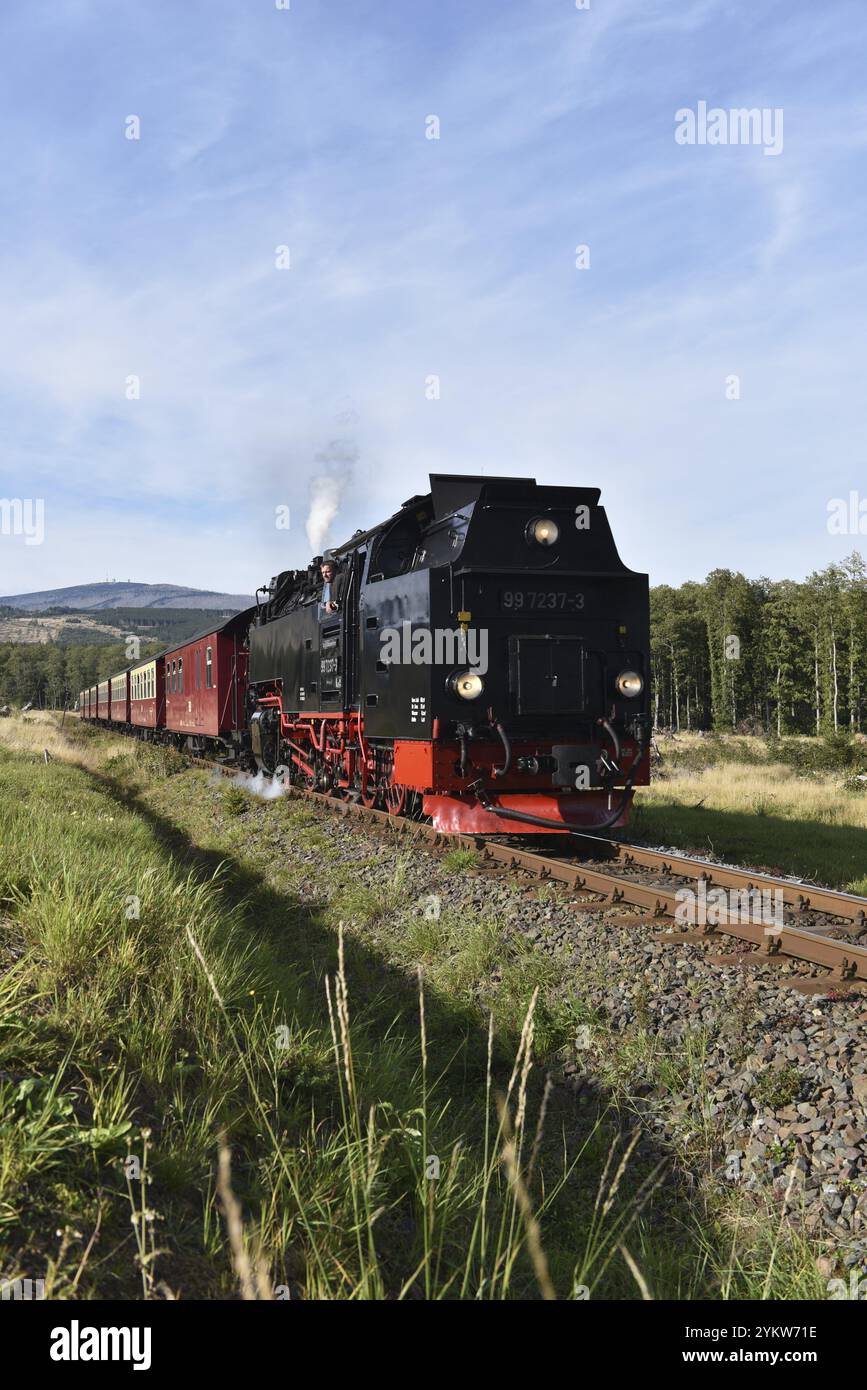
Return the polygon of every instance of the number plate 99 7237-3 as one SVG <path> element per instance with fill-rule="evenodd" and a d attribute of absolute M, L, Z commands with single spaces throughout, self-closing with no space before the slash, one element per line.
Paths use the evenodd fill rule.
<path fill-rule="evenodd" d="M 537 613 L 545 615 L 556 613 L 568 613 L 583 612 L 585 604 L 585 595 L 579 592 L 549 589 L 502 589 L 500 593 L 500 609 L 506 612 Z"/>

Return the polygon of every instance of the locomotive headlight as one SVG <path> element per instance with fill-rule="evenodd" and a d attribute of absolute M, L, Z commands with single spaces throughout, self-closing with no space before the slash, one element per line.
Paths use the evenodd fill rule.
<path fill-rule="evenodd" d="M 556 523 L 550 518 L 545 517 L 535 519 L 529 523 L 526 534 L 529 541 L 548 547 L 556 544 L 559 538 L 559 529 Z"/>
<path fill-rule="evenodd" d="M 453 692 L 463 699 L 468 700 L 475 700 L 481 695 L 484 689 L 484 682 L 482 678 L 476 671 L 466 670 L 457 673 L 451 677 L 449 683 Z"/>
<path fill-rule="evenodd" d="M 637 672 L 630 670 L 624 670 L 616 677 L 615 684 L 618 693 L 627 698 L 635 698 L 642 693 L 644 686 L 643 677 Z"/>

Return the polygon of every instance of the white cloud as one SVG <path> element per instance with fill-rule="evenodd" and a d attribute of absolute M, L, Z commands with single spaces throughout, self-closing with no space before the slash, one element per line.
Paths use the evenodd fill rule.
<path fill-rule="evenodd" d="M 313 458 L 334 438 L 349 432 L 360 457 L 336 523 L 347 533 L 386 514 L 435 470 L 524 473 L 603 486 L 625 560 L 664 579 L 698 575 L 716 563 L 799 572 L 823 561 L 809 481 L 824 470 L 856 476 L 861 429 L 857 305 L 864 292 L 864 251 L 851 232 L 852 164 L 865 143 L 863 97 L 835 89 L 831 70 L 804 67 L 804 24 L 788 16 L 786 34 L 751 15 L 748 34 L 730 27 L 726 5 L 611 4 L 583 13 L 542 4 L 501 6 L 494 22 L 466 9 L 428 17 L 442 40 L 433 46 L 395 11 L 367 24 L 354 10 L 292 12 L 291 31 L 219 6 L 209 28 L 165 5 L 159 35 L 147 15 L 113 11 L 112 40 L 124 57 L 83 113 L 63 124 L 54 110 L 15 106 L 21 143 L 7 177 L 22 193 L 0 268 L 0 370 L 10 402 L 3 456 L 6 495 L 39 489 L 63 521 L 36 559 L 0 550 L 3 592 L 80 581 L 121 570 L 133 537 L 143 564 L 134 577 L 241 590 L 307 555 L 303 523 Z M 786 151 L 775 161 L 754 150 L 678 150 L 672 138 L 674 110 L 695 94 L 747 106 L 772 88 L 786 108 Z M 141 148 L 126 150 L 116 121 L 143 107 Z M 852 41 L 823 21 L 817 39 L 830 64 Z M 78 9 L 78 42 L 99 42 L 102 23 Z M 272 526 L 274 506 L 288 503 L 297 521 L 287 534 Z M 592 270 L 574 270 L 574 246 L 591 242 Z M 442 115 L 442 140 L 423 139 L 427 112 Z M 742 400 L 725 401 L 724 378 L 741 375 Z M 141 377 L 141 400 L 126 401 L 123 384 L 131 373 Z M 275 246 L 291 246 L 291 270 L 274 268 Z M 424 398 L 429 373 L 442 376 L 441 400 Z M 88 494 L 117 504 L 88 512 Z"/>

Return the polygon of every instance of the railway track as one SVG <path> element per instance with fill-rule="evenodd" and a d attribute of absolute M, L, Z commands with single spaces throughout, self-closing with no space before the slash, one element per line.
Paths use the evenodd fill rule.
<path fill-rule="evenodd" d="M 718 963 L 780 964 L 791 959 L 829 970 L 832 987 L 842 993 L 867 991 L 867 898 L 666 851 L 660 851 L 591 835 L 578 836 L 607 857 L 603 868 L 594 860 L 532 850 L 498 839 L 437 831 L 426 823 L 297 786 L 289 786 L 287 794 L 312 801 L 344 817 L 356 817 L 428 840 L 435 845 L 473 849 L 485 864 L 558 884 L 573 892 L 575 910 L 629 909 L 616 923 L 669 931 L 672 944 L 688 941 L 725 944 L 726 937 L 742 943 L 736 954 L 711 957 Z M 723 890 L 723 901 L 700 914 L 706 918 L 700 925 L 683 927 L 688 892 L 706 906 L 721 898 L 717 890 Z M 826 987 L 828 981 L 788 976 L 785 982 L 810 994 Z M 207 759 L 196 758 L 192 761 L 233 777 L 239 770 Z M 756 920 L 756 906 L 774 903 L 773 918 L 760 911 Z"/>

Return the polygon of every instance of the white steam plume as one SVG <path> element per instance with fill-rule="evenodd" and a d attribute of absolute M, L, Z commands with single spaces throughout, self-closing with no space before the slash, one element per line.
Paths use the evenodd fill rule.
<path fill-rule="evenodd" d="M 333 439 L 326 447 L 315 455 L 315 464 L 323 466 L 322 471 L 314 476 L 310 485 L 310 506 L 305 526 L 308 542 L 314 555 L 322 554 L 329 536 L 329 531 L 336 515 L 344 492 L 352 477 L 354 466 L 359 456 L 359 448 L 350 438 Z"/>
<path fill-rule="evenodd" d="M 313 555 L 318 555 L 322 553 L 332 524 L 337 512 L 344 486 L 346 481 L 333 476 L 319 476 L 312 480 L 310 488 L 311 496 L 309 512 L 305 524 L 306 535 Z"/>
<path fill-rule="evenodd" d="M 284 795 L 287 789 L 283 781 L 277 778 L 268 777 L 261 771 L 254 775 L 246 772 L 234 773 L 229 784 L 240 787 L 261 799 L 268 801 L 280 798 Z M 228 779 L 221 773 L 214 771 L 209 780 L 209 786 L 226 786 Z"/>

